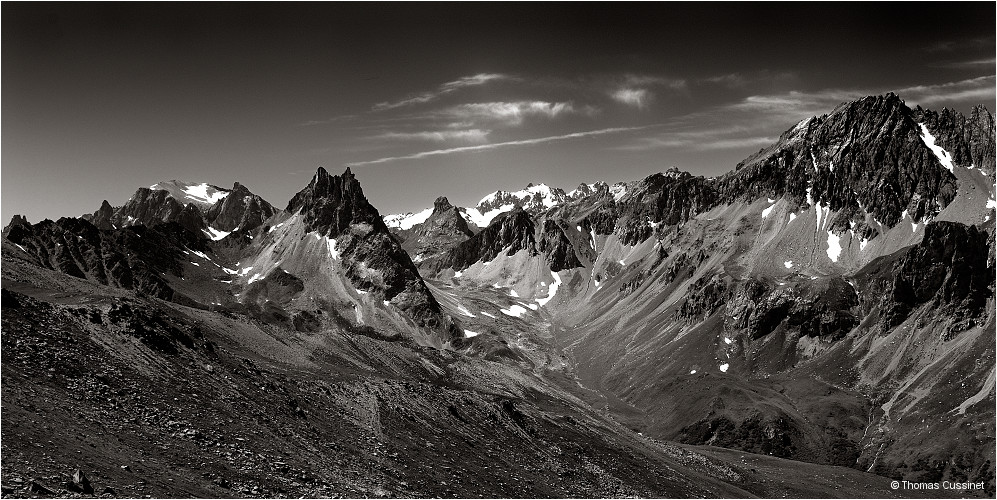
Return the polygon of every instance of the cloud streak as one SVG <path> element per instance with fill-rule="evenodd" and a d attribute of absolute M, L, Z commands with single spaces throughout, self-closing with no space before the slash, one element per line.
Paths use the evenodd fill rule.
<path fill-rule="evenodd" d="M 484 142 L 491 131 L 479 129 L 467 129 L 463 130 L 451 130 L 431 131 L 409 132 L 389 132 L 372 137 L 373 139 L 424 140 L 439 142 L 443 142 L 453 140 L 458 140 L 470 142 Z"/>
<path fill-rule="evenodd" d="M 997 78 L 993 74 L 970 79 L 934 85 L 914 86 L 899 90 L 898 93 L 909 105 L 916 104 L 928 105 L 942 103 L 951 103 L 961 101 L 972 101 L 977 104 L 986 101 L 987 105 L 995 101 L 995 85 Z"/>
<path fill-rule="evenodd" d="M 951 62 L 940 63 L 929 65 L 931 67 L 949 69 L 967 70 L 986 69 L 993 70 L 997 61 L 994 57 L 980 59 Z"/>
<path fill-rule="evenodd" d="M 776 143 L 777 137 L 772 135 L 756 135 L 758 129 L 741 125 L 732 125 L 724 127 L 700 124 L 691 128 L 682 128 L 677 130 L 665 131 L 654 136 L 640 138 L 629 144 L 613 148 L 620 151 L 648 151 L 662 149 L 680 149 L 692 151 L 712 151 L 753 147 L 763 147 Z"/>
<path fill-rule="evenodd" d="M 435 101 L 442 96 L 456 91 L 463 88 L 482 85 L 491 81 L 510 78 L 506 75 L 495 73 L 481 73 L 475 75 L 462 77 L 456 80 L 441 84 L 436 90 L 427 92 L 394 102 L 383 102 L 375 104 L 372 109 L 375 112 L 388 110 Z"/>
<path fill-rule="evenodd" d="M 461 104 L 443 110 L 439 113 L 451 119 L 475 122 L 481 121 L 502 123 L 508 126 L 520 125 L 526 117 L 539 116 L 552 119 L 565 114 L 572 114 L 577 112 L 573 104 L 568 102 L 518 101 L 516 102 L 494 102 Z"/>
<path fill-rule="evenodd" d="M 418 159 L 435 156 L 478 152 L 520 146 L 543 144 L 573 139 L 627 132 L 650 128 L 656 125 L 636 127 L 617 127 L 552 136 L 471 146 L 425 151 L 407 155 L 381 158 L 373 160 L 351 162 L 344 165 L 350 167 L 384 163 L 396 161 Z"/>

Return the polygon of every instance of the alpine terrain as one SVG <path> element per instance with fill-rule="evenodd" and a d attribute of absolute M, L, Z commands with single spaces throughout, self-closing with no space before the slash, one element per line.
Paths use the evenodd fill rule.
<path fill-rule="evenodd" d="M 170 179 L 140 188 L 119 208 L 104 200 L 92 214 L 33 223 L 14 215 L 2 237 L 2 496 L 322 497 L 995 497 L 995 480 L 995 123 L 982 105 L 969 114 L 909 107 L 894 93 L 857 100 L 791 126 L 774 142 L 717 177 L 704 178 L 673 168 L 636 180 L 585 183 L 570 191 L 541 184 L 489 194 L 475 207 L 454 207 L 443 192 L 425 211 L 387 216 L 371 205 L 352 170 L 333 175 L 321 167 L 285 205 L 273 205 L 237 182 L 230 188 Z M 960 490 L 891 489 L 891 480 L 977 484 Z"/>

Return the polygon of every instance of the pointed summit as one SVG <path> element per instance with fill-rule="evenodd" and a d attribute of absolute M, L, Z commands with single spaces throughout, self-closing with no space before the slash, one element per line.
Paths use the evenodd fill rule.
<path fill-rule="evenodd" d="M 15 228 L 21 227 L 22 228 L 26 227 L 30 229 L 30 225 L 24 216 L 15 214 L 12 218 L 9 224 L 3 229 L 2 236 L 6 238 L 11 232 Z"/>
<path fill-rule="evenodd" d="M 99 229 L 106 230 L 114 229 L 111 221 L 114 215 L 114 208 L 104 199 L 99 209 L 91 215 L 86 215 L 82 218 L 87 219 Z"/>
<path fill-rule="evenodd" d="M 432 215 L 437 215 L 454 208 L 449 202 L 445 196 L 440 196 L 435 200 Z"/>
<path fill-rule="evenodd" d="M 366 223 L 388 232 L 383 221 L 377 211 L 364 196 L 361 186 L 348 167 L 342 176 L 330 176 L 323 167 L 319 167 L 308 186 L 296 194 L 289 202 L 286 210 L 291 213 L 302 213 L 309 230 L 313 230 L 333 238 L 352 224 Z"/>
<path fill-rule="evenodd" d="M 432 212 L 424 220 L 410 227 L 415 233 L 404 236 L 403 248 L 419 262 L 437 255 L 472 236 L 473 232 L 469 228 L 467 222 L 457 208 L 453 206 L 445 196 L 440 196 L 435 200 Z M 428 213 L 428 209 L 419 213 L 421 214 Z"/>

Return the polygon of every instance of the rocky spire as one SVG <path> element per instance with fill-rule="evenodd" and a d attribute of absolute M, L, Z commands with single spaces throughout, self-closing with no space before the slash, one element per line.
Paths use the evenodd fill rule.
<path fill-rule="evenodd" d="M 439 196 L 434 202 L 434 208 L 432 214 L 434 216 L 445 212 L 450 209 L 455 208 L 449 202 L 445 196 Z"/>
<path fill-rule="evenodd" d="M 296 194 L 288 203 L 287 211 L 291 213 L 301 212 L 309 230 L 313 230 L 333 238 L 352 224 L 367 223 L 387 233 L 387 229 L 379 213 L 368 201 L 365 197 L 359 183 L 349 168 L 340 176 L 332 176 L 320 166 L 308 186 Z"/>

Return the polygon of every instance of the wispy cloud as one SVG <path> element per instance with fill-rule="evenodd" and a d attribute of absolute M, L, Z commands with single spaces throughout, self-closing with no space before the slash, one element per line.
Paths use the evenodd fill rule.
<path fill-rule="evenodd" d="M 686 80 L 650 75 L 625 74 L 611 85 L 607 93 L 614 100 L 623 104 L 641 109 L 647 108 L 654 99 L 656 94 L 650 89 L 655 88 L 685 93 L 688 89 Z"/>
<path fill-rule="evenodd" d="M 482 142 L 486 141 L 490 130 L 475 129 L 455 129 L 453 130 L 425 131 L 415 132 L 389 132 L 372 137 L 376 139 L 421 140 L 439 142 L 443 142 L 455 140 L 470 142 Z"/>
<path fill-rule="evenodd" d="M 471 153 L 512 147 L 542 144 L 573 139 L 633 131 L 650 128 L 655 125 L 636 127 L 618 127 L 572 133 L 568 134 L 487 144 L 426 151 L 407 155 L 381 158 L 373 160 L 346 163 L 348 167 L 376 164 L 404 160 L 419 159 L 428 157 L 464 153 Z"/>
<path fill-rule="evenodd" d="M 753 127 L 748 127 L 741 125 L 722 126 L 708 125 L 696 125 L 690 126 L 675 124 L 673 130 L 666 130 L 652 136 L 639 138 L 628 144 L 613 149 L 625 151 L 647 151 L 661 149 L 681 149 L 693 151 L 710 151 L 754 147 L 764 147 L 772 144 L 777 141 L 777 136 L 767 135 L 757 135 L 758 130 Z"/>
<path fill-rule="evenodd" d="M 966 39 L 944 41 L 938 42 L 926 47 L 924 50 L 930 53 L 951 52 L 959 50 L 972 49 L 987 49 L 992 50 L 994 45 L 995 36 L 989 36 Z"/>
<path fill-rule="evenodd" d="M 462 77 L 456 80 L 441 84 L 438 88 L 433 91 L 426 92 L 397 101 L 393 102 L 384 102 L 378 103 L 373 106 L 373 111 L 384 111 L 434 101 L 442 96 L 456 91 L 462 88 L 482 85 L 491 81 L 509 78 L 507 75 L 492 73 L 482 73 L 475 75 Z"/>
<path fill-rule="evenodd" d="M 345 122 L 346 121 L 354 120 L 358 118 L 358 115 L 354 114 L 350 114 L 348 115 L 344 115 L 333 117 L 328 119 L 320 120 L 309 120 L 298 124 L 298 126 L 311 126 Z"/>
<path fill-rule="evenodd" d="M 623 84 L 633 86 L 641 86 L 662 87 L 677 90 L 683 90 L 687 88 L 687 81 L 684 79 L 664 77 L 664 76 L 634 74 L 625 74 L 623 77 Z"/>
<path fill-rule="evenodd" d="M 995 86 L 996 81 L 994 74 L 970 79 L 933 85 L 915 86 L 901 89 L 897 92 L 905 101 L 909 105 L 919 104 L 927 106 L 938 104 L 944 104 L 969 101 L 974 104 L 992 104 L 995 99 Z"/>
<path fill-rule="evenodd" d="M 651 98 L 651 93 L 646 89 L 621 88 L 612 93 L 611 96 L 616 101 L 642 109 L 646 107 Z"/>
<path fill-rule="evenodd" d="M 732 89 L 739 89 L 755 83 L 783 83 L 796 80 L 798 76 L 792 72 L 775 72 L 766 70 L 743 73 L 739 72 L 710 77 L 699 80 L 697 82 L 720 85 Z"/>
<path fill-rule="evenodd" d="M 988 69 L 993 70 L 997 62 L 994 57 L 986 58 L 972 60 L 949 62 L 930 64 L 929 67 L 949 69 L 970 70 Z"/>
<path fill-rule="evenodd" d="M 588 107 L 578 111 L 571 102 L 521 101 L 515 102 L 503 102 L 469 103 L 452 106 L 437 113 L 451 119 L 474 123 L 487 122 L 498 122 L 507 126 L 520 125 L 526 117 L 535 116 L 547 118 L 555 118 L 561 115 L 588 112 Z"/>

